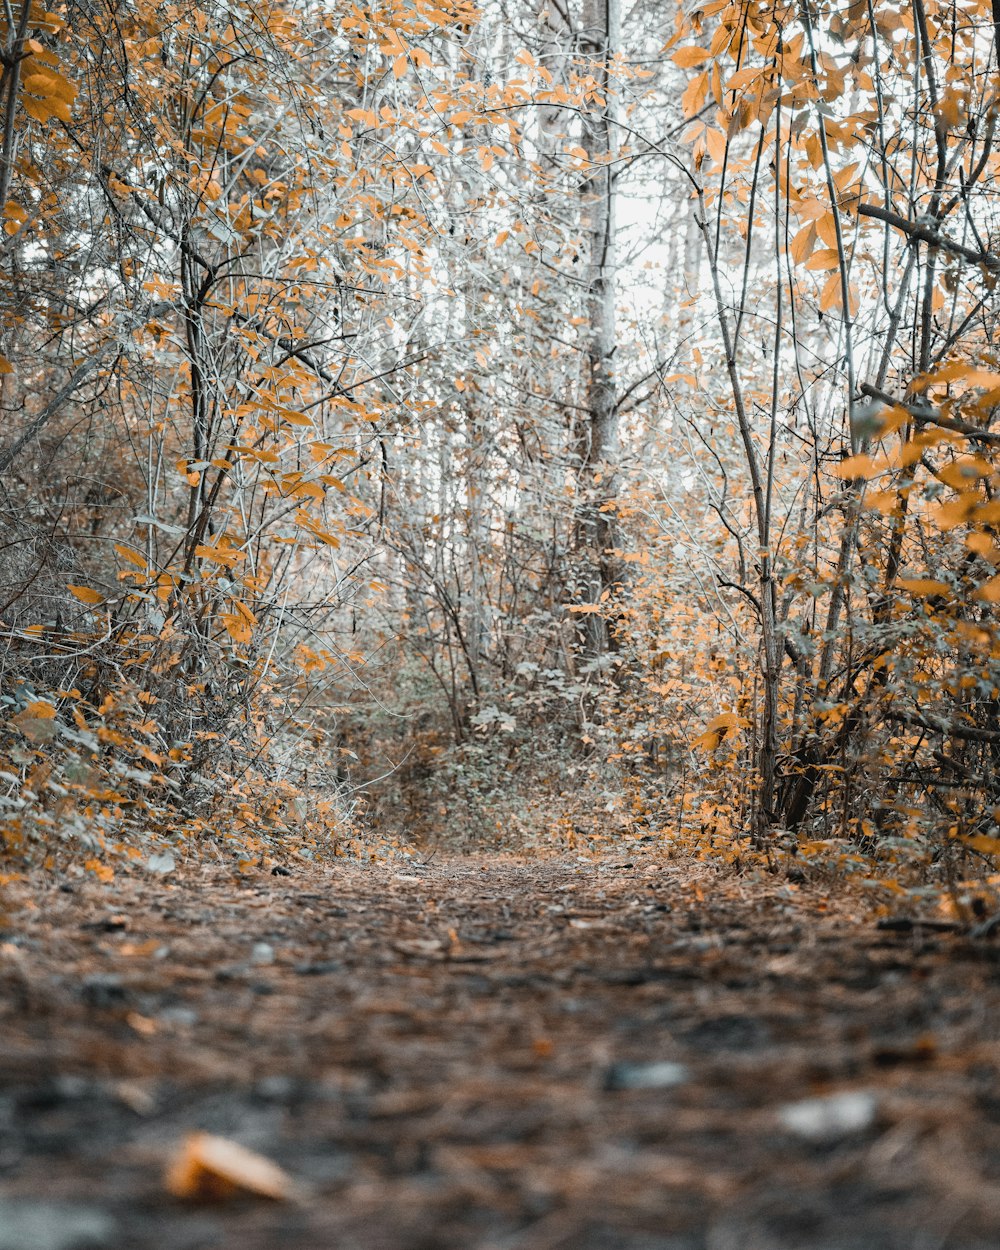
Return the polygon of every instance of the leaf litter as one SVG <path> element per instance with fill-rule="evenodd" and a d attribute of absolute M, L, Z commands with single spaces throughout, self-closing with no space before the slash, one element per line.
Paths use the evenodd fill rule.
<path fill-rule="evenodd" d="M 626 863 L 509 856 L 435 858 L 415 881 L 389 864 L 320 866 L 291 878 L 178 864 L 168 878 L 137 871 L 61 889 L 51 874 L 9 884 L 0 952 L 0 1217 L 64 1246 L 84 1228 L 93 1250 L 189 1250 L 193 1246 L 273 1250 L 618 1250 L 913 1250 L 933 1236 L 942 1250 L 995 1250 L 1000 1234 L 1000 1004 L 997 948 L 952 932 L 879 930 L 871 903 L 777 880 L 746 883 L 729 873 L 648 850 Z"/>

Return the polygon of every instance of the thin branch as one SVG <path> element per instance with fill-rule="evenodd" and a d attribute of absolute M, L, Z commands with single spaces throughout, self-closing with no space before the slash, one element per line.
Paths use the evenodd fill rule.
<path fill-rule="evenodd" d="M 929 731 L 964 740 L 982 743 L 1000 743 L 1000 730 L 981 729 L 971 726 L 953 724 L 945 719 L 926 713 L 921 714 L 892 711 L 887 711 L 884 716 L 891 721 L 912 725 Z"/>
<path fill-rule="evenodd" d="M 0 452 L 0 476 L 8 470 L 25 447 L 35 439 L 42 429 L 67 400 L 101 363 L 112 347 L 119 347 L 118 341 L 114 340 L 108 342 L 80 365 L 61 389 L 33 419 L 25 431 L 5 450 Z"/>
<path fill-rule="evenodd" d="M 930 405 L 917 404 L 896 398 L 881 389 L 863 382 L 859 389 L 862 394 L 890 406 L 901 408 L 918 423 L 936 425 L 975 440 L 993 445 L 1000 446 L 1000 433 L 984 429 L 970 422 L 945 416 L 940 410 Z"/>
<path fill-rule="evenodd" d="M 899 229 L 914 241 L 921 241 L 950 252 L 974 264 L 982 265 L 990 271 L 1000 271 L 1000 257 L 986 251 L 979 251 L 965 246 L 940 233 L 931 226 L 922 221 L 912 221 L 891 210 L 876 205 L 862 204 L 857 208 L 860 215 L 880 220 Z"/>

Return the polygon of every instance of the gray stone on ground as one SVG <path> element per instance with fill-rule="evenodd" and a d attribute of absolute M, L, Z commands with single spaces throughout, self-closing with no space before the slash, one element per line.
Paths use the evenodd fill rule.
<path fill-rule="evenodd" d="M 0 1200 L 0 1250 L 115 1250 L 117 1244 L 117 1224 L 107 1212 L 92 1207 L 35 1200 Z"/>

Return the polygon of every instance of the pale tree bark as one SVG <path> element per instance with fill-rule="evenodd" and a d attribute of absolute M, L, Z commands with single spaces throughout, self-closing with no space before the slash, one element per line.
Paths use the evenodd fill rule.
<path fill-rule="evenodd" d="M 740 440 L 750 481 L 758 549 L 755 565 L 758 575 L 757 593 L 754 599 L 759 615 L 761 635 L 761 682 L 764 704 L 757 758 L 759 785 L 753 823 L 753 837 L 759 847 L 767 844 L 774 818 L 777 775 L 779 698 L 783 643 L 777 603 L 777 587 L 773 551 L 770 457 L 775 447 L 775 430 L 770 430 L 767 457 L 763 459 L 756 445 L 752 415 L 739 365 L 742 311 L 733 319 L 728 312 L 721 282 L 719 256 L 708 220 L 703 192 L 699 190 L 699 219 L 711 276 L 712 288 Z"/>
<path fill-rule="evenodd" d="M 468 568 L 468 639 L 469 661 L 480 685 L 481 668 L 488 657 L 489 643 L 489 619 L 487 563 L 489 547 L 488 484 L 488 468 L 484 432 L 481 419 L 476 410 L 475 397 L 471 394 L 466 408 L 465 445 L 467 459 L 466 474 L 466 540 Z"/>
<path fill-rule="evenodd" d="M 616 347 L 616 157 L 619 106 L 611 61 L 621 47 L 621 17 L 619 0 L 584 0 L 580 47 L 596 85 L 591 109 L 585 114 L 581 142 L 591 171 L 582 189 L 584 233 L 588 252 L 587 294 L 588 336 L 584 407 L 586 411 L 581 420 L 575 449 L 579 488 L 575 547 L 580 563 L 578 596 L 581 603 L 596 603 L 613 591 L 617 581 L 615 505 L 618 483 L 619 428 L 614 355 Z M 583 649 L 593 657 L 607 650 L 610 640 L 607 620 L 601 612 L 583 615 Z"/>
<path fill-rule="evenodd" d="M 2 138 L 0 142 L 0 208 L 7 204 L 10 192 L 17 150 L 16 120 L 22 61 L 26 55 L 24 49 L 29 28 L 31 4 L 27 0 L 23 1 L 16 23 L 10 6 L 6 4 L 4 18 L 0 19 L 0 29 L 3 33 L 3 42 L 0 48 L 0 63 L 2 70 L 0 77 L 0 99 L 3 109 Z"/>

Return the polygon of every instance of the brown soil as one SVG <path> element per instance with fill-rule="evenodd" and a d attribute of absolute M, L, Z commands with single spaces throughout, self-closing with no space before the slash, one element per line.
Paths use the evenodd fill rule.
<path fill-rule="evenodd" d="M 592 861 L 433 857 L 427 866 L 399 862 L 236 874 L 220 866 L 183 868 L 165 879 L 123 875 L 110 884 L 45 877 L 10 887 L 0 953 L 0 1250 L 307 1250 L 996 1250 L 1000 1243 L 1000 999 L 995 947 L 927 929 L 879 932 L 872 914 L 825 900 L 818 887 L 746 882 L 652 854 Z M 192 1128 L 226 1136 L 280 1163 L 305 1190 L 294 1202 L 246 1198 L 207 1207 L 169 1196 L 163 1181 L 165 1162 Z"/>

